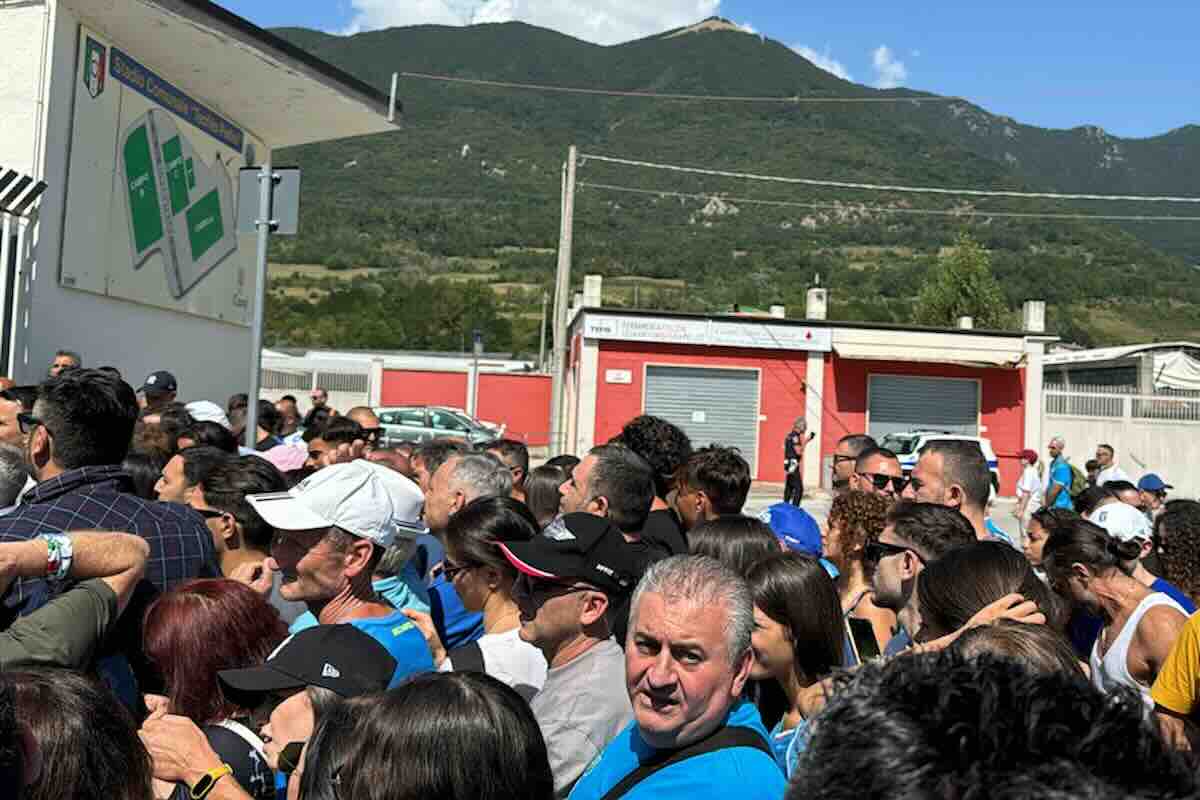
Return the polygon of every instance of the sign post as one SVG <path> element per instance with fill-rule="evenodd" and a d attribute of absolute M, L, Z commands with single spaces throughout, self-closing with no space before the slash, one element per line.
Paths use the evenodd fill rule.
<path fill-rule="evenodd" d="M 300 172 L 298 168 L 283 168 L 272 170 L 269 156 L 259 168 L 244 168 L 239 173 L 239 233 L 257 232 L 256 271 L 256 289 L 253 305 L 251 339 L 251 364 L 244 446 L 253 449 L 257 443 L 258 404 L 261 384 L 261 354 L 263 341 L 266 287 L 268 278 L 267 259 L 271 233 L 296 234 L 298 224 L 299 186 Z M 252 212 L 254 199 L 257 199 L 257 215 Z"/>

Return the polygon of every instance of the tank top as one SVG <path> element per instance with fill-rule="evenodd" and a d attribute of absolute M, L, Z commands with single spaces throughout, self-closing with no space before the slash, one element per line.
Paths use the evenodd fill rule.
<path fill-rule="evenodd" d="M 1093 645 L 1089 661 L 1092 682 L 1100 691 L 1109 692 L 1117 685 L 1125 685 L 1138 691 L 1145 705 L 1149 708 L 1154 706 L 1150 687 L 1138 683 L 1128 671 L 1128 655 L 1131 642 L 1142 619 L 1149 610 L 1159 605 L 1167 605 L 1186 616 L 1180 605 L 1166 594 L 1155 592 L 1150 594 L 1141 601 L 1130 616 L 1102 659 L 1100 655 L 1101 637 L 1097 637 Z"/>

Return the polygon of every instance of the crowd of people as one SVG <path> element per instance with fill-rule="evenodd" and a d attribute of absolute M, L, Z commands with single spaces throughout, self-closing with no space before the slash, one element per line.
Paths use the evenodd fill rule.
<path fill-rule="evenodd" d="M 320 389 L 303 415 L 296 397 L 258 402 L 254 435 L 246 436 L 248 397 L 182 403 L 174 375 L 155 371 L 135 388 L 113 368 L 89 368 L 63 350 L 40 386 L 0 388 L 0 781 L 17 800 L 105 799 L 324 800 L 415 798 L 574 800 L 732 796 L 747 798 L 1194 797 L 1200 790 L 1192 749 L 1200 696 L 1200 502 L 1171 498 L 1157 475 L 1132 484 L 1104 445 L 1092 480 L 1061 457 L 1066 443 L 1053 438 L 1044 477 L 1030 451 L 1018 487 L 1022 536 L 1013 538 L 991 521 L 992 473 L 978 446 L 962 441 L 930 443 L 907 475 L 896 456 L 863 433 L 842 438 L 832 459 L 834 498 L 824 526 L 802 507 L 803 420 L 788 438 L 786 501 L 747 516 L 752 470 L 737 449 L 695 442 L 666 419 L 639 415 L 607 443 L 535 466 L 517 440 L 388 442 L 372 408 L 336 411 Z"/>

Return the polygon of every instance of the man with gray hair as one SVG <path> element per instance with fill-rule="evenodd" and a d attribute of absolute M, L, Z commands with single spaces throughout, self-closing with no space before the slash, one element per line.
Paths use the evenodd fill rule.
<path fill-rule="evenodd" d="M 18 499 L 31 476 L 22 451 L 14 446 L 6 444 L 0 444 L 0 517 L 9 514 L 16 506 Z"/>
<path fill-rule="evenodd" d="M 469 453 L 448 458 L 431 478 L 424 511 L 424 519 L 426 524 L 435 535 L 444 531 L 451 517 L 471 501 L 481 497 L 509 497 L 512 491 L 512 473 L 506 465 L 490 453 Z"/>
<path fill-rule="evenodd" d="M 754 607 L 749 589 L 740 577 L 712 557 L 681 554 L 657 563 L 646 572 L 633 595 L 631 624 L 626 649 L 626 685 L 636 719 L 613 740 L 571 793 L 572 800 L 599 800 L 606 797 L 651 798 L 739 797 L 754 800 L 782 797 L 787 782 L 771 753 L 767 733 L 755 706 L 741 696 L 753 663 L 751 636 L 754 626 Z"/>

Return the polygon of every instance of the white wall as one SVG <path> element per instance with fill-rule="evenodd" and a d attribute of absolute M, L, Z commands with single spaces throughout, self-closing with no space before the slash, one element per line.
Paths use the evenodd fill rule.
<path fill-rule="evenodd" d="M 0 119 L 0 165 L 28 174 L 35 168 L 41 96 L 39 85 L 43 76 L 43 55 L 48 7 L 37 5 L 0 7 Z"/>
<path fill-rule="evenodd" d="M 1096 446 L 1102 443 L 1113 445 L 1116 453 L 1117 462 L 1135 483 L 1145 473 L 1154 472 L 1176 488 L 1169 494 L 1175 497 L 1200 498 L 1200 463 L 1197 459 L 1197 449 L 1200 445 L 1200 422 L 1158 422 L 1061 416 L 1048 414 L 1043 417 L 1044 439 L 1061 434 L 1066 440 L 1066 453 L 1073 464 L 1082 470 L 1087 460 L 1094 458 Z M 1044 453 L 1044 441 L 1038 451 Z"/>
<path fill-rule="evenodd" d="M 116 365 L 135 388 L 147 373 L 157 369 L 170 369 L 179 380 L 181 400 L 212 399 L 222 405 L 230 394 L 247 389 L 249 377 L 250 329 L 60 287 L 59 280 L 62 234 L 63 219 L 79 19 L 59 4 L 53 9 L 50 53 L 52 66 L 46 88 L 47 115 L 45 157 L 34 171 L 50 185 L 41 203 L 36 265 L 29 304 L 29 327 L 18 340 L 16 378 L 21 383 L 42 378 L 56 348 L 80 350 L 88 366 Z M 32 23 L 24 18 L 35 9 L 0 9 L 0 117 L 6 121 L 0 127 L 0 164 L 7 145 L 15 150 L 17 142 L 8 143 L 8 97 L 4 95 L 3 73 L 9 70 L 8 44 L 10 19 L 28 28 Z M 36 74 L 36 62 L 20 66 Z"/>

